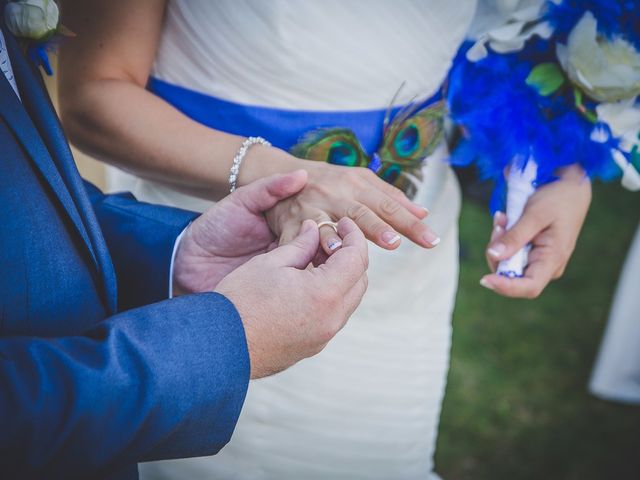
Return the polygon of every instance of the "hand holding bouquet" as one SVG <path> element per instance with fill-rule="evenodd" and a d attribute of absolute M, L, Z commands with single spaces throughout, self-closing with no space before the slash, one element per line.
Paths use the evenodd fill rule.
<path fill-rule="evenodd" d="M 465 137 L 452 156 L 452 163 L 459 165 L 477 164 L 483 177 L 493 179 L 496 185 L 491 204 L 493 212 L 506 208 L 509 229 L 518 222 L 530 197 L 539 187 L 557 180 L 560 170 L 573 165 L 578 166 L 590 177 L 608 180 L 622 176 L 622 185 L 633 190 L 640 190 L 640 111 L 636 99 L 640 92 L 640 1 L 559 0 L 551 1 L 526 0 L 518 2 L 496 2 L 504 5 L 497 15 L 487 17 L 484 31 L 478 33 L 476 42 L 464 45 L 450 74 L 448 97 L 452 119 L 462 126 Z M 509 278 L 522 277 L 529 262 L 526 246 L 511 258 L 500 263 L 498 273 Z"/>

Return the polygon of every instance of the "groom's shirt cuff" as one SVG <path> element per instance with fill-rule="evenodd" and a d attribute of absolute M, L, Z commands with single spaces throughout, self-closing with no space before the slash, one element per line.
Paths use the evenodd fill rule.
<path fill-rule="evenodd" d="M 179 245 L 187 229 L 190 227 L 190 223 L 180 234 L 176 239 L 173 250 L 171 258 L 169 274 L 168 297 L 169 299 L 173 298 L 173 284 L 174 264 Z"/>

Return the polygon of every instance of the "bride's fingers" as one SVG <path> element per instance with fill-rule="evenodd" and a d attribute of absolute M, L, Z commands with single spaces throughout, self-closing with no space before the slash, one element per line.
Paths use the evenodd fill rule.
<path fill-rule="evenodd" d="M 500 227 L 504 230 L 507 226 L 507 217 L 505 213 L 501 211 L 497 211 L 494 213 L 493 220 L 493 226 L 496 227 Z"/>
<path fill-rule="evenodd" d="M 538 297 L 553 278 L 555 270 L 555 264 L 552 252 L 546 252 L 529 262 L 523 278 L 509 278 L 495 274 L 487 275 L 482 279 L 481 284 L 486 288 L 493 290 L 497 293 L 506 297 L 534 299 Z"/>
<path fill-rule="evenodd" d="M 493 227 L 490 239 L 489 244 L 492 244 L 504 235 L 506 231 L 507 219 L 506 215 L 502 212 L 498 211 L 494 214 L 493 221 Z M 492 272 L 495 272 L 499 262 L 485 252 L 485 256 L 489 267 Z"/>
<path fill-rule="evenodd" d="M 400 203 L 378 190 L 371 189 L 366 191 L 361 192 L 358 196 L 358 200 L 372 210 L 378 217 L 386 222 L 395 230 L 417 244 L 427 248 L 431 248 L 435 246 L 440 242 L 440 238 L 424 223 L 409 211 Z"/>
<path fill-rule="evenodd" d="M 320 211 L 315 214 L 313 218 L 319 226 L 320 238 L 320 244 L 322 249 L 327 256 L 329 256 L 342 246 L 342 240 L 337 232 L 337 225 L 324 211 Z"/>
<path fill-rule="evenodd" d="M 345 210 L 344 215 L 354 221 L 368 240 L 385 249 L 390 250 L 396 249 L 400 245 L 401 237 L 392 227 L 385 222 L 368 207 L 361 203 L 354 201 L 349 201 L 349 204 L 345 205 Z"/>
<path fill-rule="evenodd" d="M 308 219 L 312 220 L 318 224 L 319 228 L 320 244 L 319 255 L 314 264 L 320 264 L 329 256 L 342 246 L 342 239 L 334 227 L 337 225 L 325 211 L 316 208 L 302 207 L 296 214 L 296 216 L 289 218 L 281 224 L 282 232 L 280 238 L 280 245 L 288 243 L 297 236 L 303 220 Z"/>
<path fill-rule="evenodd" d="M 367 168 L 358 169 L 358 170 L 363 178 L 368 181 L 375 190 L 379 190 L 399 203 L 417 218 L 424 219 L 429 214 L 428 210 L 423 207 L 412 202 L 401 190 L 379 178 L 377 175 Z"/>

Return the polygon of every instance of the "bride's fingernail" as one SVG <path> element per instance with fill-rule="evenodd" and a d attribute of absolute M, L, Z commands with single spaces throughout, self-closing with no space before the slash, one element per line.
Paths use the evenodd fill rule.
<path fill-rule="evenodd" d="M 389 245 L 393 245 L 400 241 L 401 237 L 396 233 L 392 231 L 387 231 L 382 234 L 382 240 Z"/>
<path fill-rule="evenodd" d="M 494 214 L 493 219 L 494 223 L 496 223 L 503 219 L 503 218 L 505 215 L 504 213 L 500 211 L 496 211 Z"/>
<path fill-rule="evenodd" d="M 506 246 L 505 245 L 501 243 L 497 243 L 488 249 L 487 252 L 489 255 L 495 258 L 499 258 L 505 251 L 506 250 Z"/>
<path fill-rule="evenodd" d="M 441 241 L 441 238 L 432 232 L 427 232 L 423 235 L 423 239 L 428 243 L 434 246 L 438 245 Z"/>
<path fill-rule="evenodd" d="M 481 286 L 490 290 L 494 290 L 495 288 L 487 279 L 483 277 L 479 282 Z"/>
<path fill-rule="evenodd" d="M 333 239 L 329 239 L 327 243 L 327 246 L 330 251 L 333 251 L 342 246 L 342 241 L 339 240 L 339 239 L 331 238 Z"/>

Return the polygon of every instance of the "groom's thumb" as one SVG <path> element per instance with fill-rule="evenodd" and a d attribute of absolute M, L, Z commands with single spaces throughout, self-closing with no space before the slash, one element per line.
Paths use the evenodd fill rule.
<path fill-rule="evenodd" d="M 284 266 L 302 269 L 306 268 L 315 256 L 319 247 L 319 232 L 317 224 L 311 220 L 305 220 L 302 225 L 299 233 L 297 237 L 289 243 L 279 247 L 267 254 L 270 262 L 280 267 Z"/>
<path fill-rule="evenodd" d="M 234 194 L 245 206 L 250 211 L 256 213 L 261 213 L 272 208 L 278 202 L 299 192 L 306 185 L 307 179 L 307 172 L 303 170 L 296 171 L 283 174 L 274 174 L 256 181 L 240 188 Z"/>

